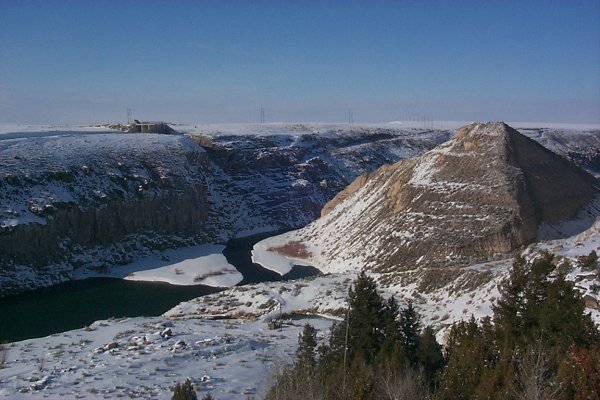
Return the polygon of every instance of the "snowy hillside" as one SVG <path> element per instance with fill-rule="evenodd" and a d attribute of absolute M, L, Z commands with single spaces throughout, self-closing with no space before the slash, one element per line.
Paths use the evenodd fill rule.
<path fill-rule="evenodd" d="M 270 330 L 264 321 L 244 322 L 235 320 L 225 321 L 196 320 L 192 319 L 172 321 L 166 317 L 98 321 L 87 328 L 9 345 L 7 366 L 0 370 L 0 398 L 89 398 L 171 398 L 173 385 L 189 377 L 201 394 L 211 393 L 220 400 L 235 399 L 246 399 L 248 395 L 262 397 L 272 375 L 293 356 L 295 344 L 303 323 L 312 323 L 325 334 L 332 321 L 321 318 L 311 318 L 291 324 L 286 324 L 282 331 Z"/>

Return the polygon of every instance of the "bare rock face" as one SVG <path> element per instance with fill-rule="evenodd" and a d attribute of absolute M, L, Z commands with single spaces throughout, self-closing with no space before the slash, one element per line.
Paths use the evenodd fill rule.
<path fill-rule="evenodd" d="M 18 225 L 9 233 L 3 233 L 0 237 L 2 248 L 0 252 L 0 261 L 7 263 L 24 263 L 35 266 L 39 266 L 52 262 L 63 260 L 72 250 L 95 246 L 107 246 L 125 239 L 130 235 L 148 232 L 158 235 L 177 235 L 193 237 L 201 230 L 207 218 L 208 208 L 205 186 L 189 186 L 180 191 L 167 191 L 159 196 L 148 196 L 133 200 L 111 199 L 106 201 L 102 207 L 81 209 L 77 207 L 67 206 L 56 210 L 45 224 L 28 224 Z"/>
<path fill-rule="evenodd" d="M 381 273 L 415 270 L 421 267 L 438 268 L 458 267 L 506 254 L 539 238 L 540 226 L 552 226 L 574 217 L 593 201 L 598 191 L 595 178 L 502 122 L 473 123 L 458 130 L 451 140 L 415 159 L 404 160 L 358 178 L 323 208 L 321 219 L 297 232 L 291 240 L 299 240 L 305 243 L 320 266 L 354 264 Z M 560 235 L 560 229 L 553 229 L 553 235 Z M 598 213 L 590 208 L 589 213 Z"/>

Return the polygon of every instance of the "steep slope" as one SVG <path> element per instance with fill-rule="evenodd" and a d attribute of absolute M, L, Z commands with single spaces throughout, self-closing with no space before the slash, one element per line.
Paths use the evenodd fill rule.
<path fill-rule="evenodd" d="M 310 253 L 313 261 L 326 271 L 363 267 L 381 274 L 384 281 L 397 282 L 405 271 L 418 271 L 421 279 L 436 279 L 446 274 L 444 280 L 452 280 L 462 273 L 454 268 L 506 254 L 537 239 L 540 234 L 561 235 L 562 222 L 574 217 L 584 208 L 588 216 L 587 226 L 591 225 L 594 216 L 599 214 L 593 203 L 597 191 L 595 178 L 503 123 L 475 123 L 459 129 L 451 140 L 415 159 L 401 161 L 360 177 L 324 207 L 321 219 L 299 231 L 266 242 L 262 245 L 281 249 L 283 244 L 293 242 Z"/>
<path fill-rule="evenodd" d="M 520 133 L 535 140 L 545 147 L 575 163 L 580 167 L 593 174 L 596 178 L 600 177 L 600 130 L 596 129 L 579 130 L 571 129 L 562 129 L 538 128 L 536 129 L 517 129 Z"/>

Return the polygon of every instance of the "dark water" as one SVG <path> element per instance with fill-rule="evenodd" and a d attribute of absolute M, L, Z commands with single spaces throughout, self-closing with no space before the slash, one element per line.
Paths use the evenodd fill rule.
<path fill-rule="evenodd" d="M 219 289 L 206 286 L 177 286 L 164 283 L 126 281 L 121 279 L 107 278 L 93 278 L 84 280 L 67 282 L 5 298 L 0 299 L 0 340 L 5 341 L 15 341 L 33 337 L 45 336 L 54 333 L 82 327 L 96 320 L 112 317 L 133 316 L 152 316 L 159 315 L 182 301 L 218 291 Z"/>
<path fill-rule="evenodd" d="M 240 285 L 270 281 L 297 279 L 318 274 L 320 271 L 314 267 L 306 266 L 295 266 L 289 273 L 282 276 L 270 270 L 264 268 L 259 264 L 253 263 L 251 259 L 251 250 L 256 243 L 268 237 L 283 233 L 286 231 L 273 232 L 258 234 L 242 238 L 230 240 L 223 252 L 229 263 L 235 266 L 242 274 L 244 278 Z"/>
<path fill-rule="evenodd" d="M 253 263 L 251 259 L 251 251 L 254 244 L 268 237 L 279 234 L 279 232 L 266 233 L 258 234 L 242 238 L 232 239 L 226 243 L 226 247 L 223 251 L 223 254 L 229 263 L 235 266 L 238 271 L 243 275 L 243 279 L 240 285 L 269 281 L 274 281 L 281 280 L 281 276 L 273 271 L 264 268 L 258 264 Z"/>
<path fill-rule="evenodd" d="M 83 327 L 97 320 L 113 317 L 152 316 L 160 315 L 181 302 L 204 295 L 217 292 L 224 289 L 200 285 L 192 286 L 178 286 L 165 283 L 129 281 L 111 278 L 95 278 L 68 282 L 0 299 L 0 341 L 17 341 Z M 312 267 L 296 267 L 288 274 L 282 276 L 251 262 L 251 250 L 254 244 L 265 238 L 280 233 L 271 232 L 232 240 L 228 243 L 223 253 L 229 262 L 241 272 L 244 278 L 241 284 L 290 279 L 294 279 L 317 274 L 318 270 Z"/>

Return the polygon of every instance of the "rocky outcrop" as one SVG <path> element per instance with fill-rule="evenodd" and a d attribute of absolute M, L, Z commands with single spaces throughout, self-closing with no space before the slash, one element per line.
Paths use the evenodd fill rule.
<path fill-rule="evenodd" d="M 507 152 L 510 164 L 520 169 L 525 184 L 520 186 L 523 190 L 521 194 L 521 208 L 527 213 L 529 208 L 533 208 L 533 216 L 527 215 L 528 218 L 533 218 L 537 227 L 543 222 L 550 224 L 556 224 L 564 220 L 575 216 L 576 212 L 591 201 L 597 192 L 597 181 L 591 176 L 570 162 L 522 135 L 510 127 L 505 127 L 508 134 L 507 143 Z"/>
<path fill-rule="evenodd" d="M 178 235 L 184 237 L 197 237 L 201 231 L 209 213 L 205 186 L 198 185 L 184 188 L 176 192 L 166 192 L 158 196 L 147 196 L 135 200 L 109 199 L 101 206 L 82 209 L 74 205 L 66 205 L 54 211 L 44 224 L 33 223 L 18 225 L 0 234 L 1 249 L 0 254 L 0 264 L 22 264 L 41 266 L 68 258 L 75 249 L 97 246 L 108 246 L 123 240 L 130 235 L 149 233 L 157 235 Z"/>
<path fill-rule="evenodd" d="M 207 188 L 204 170 L 209 162 L 203 149 L 182 136 L 102 134 L 52 134 L 29 139 L 0 140 L 0 156 L 3 161 L 0 172 L 0 291 L 1 296 L 41 284 L 45 285 L 68 279 L 76 267 L 102 268 L 108 264 L 125 263 L 153 250 L 207 240 L 204 230 L 209 210 Z"/>
<path fill-rule="evenodd" d="M 288 236 L 284 240 L 303 242 L 312 252 L 312 259 L 324 270 L 344 269 L 354 265 L 385 274 L 414 270 L 459 267 L 505 255 L 537 239 L 540 226 L 556 224 L 571 218 L 593 201 L 598 192 L 595 179 L 584 171 L 503 123 L 474 123 L 458 130 L 451 140 L 415 159 L 401 161 L 359 178 L 324 207 L 321 219 Z"/>

